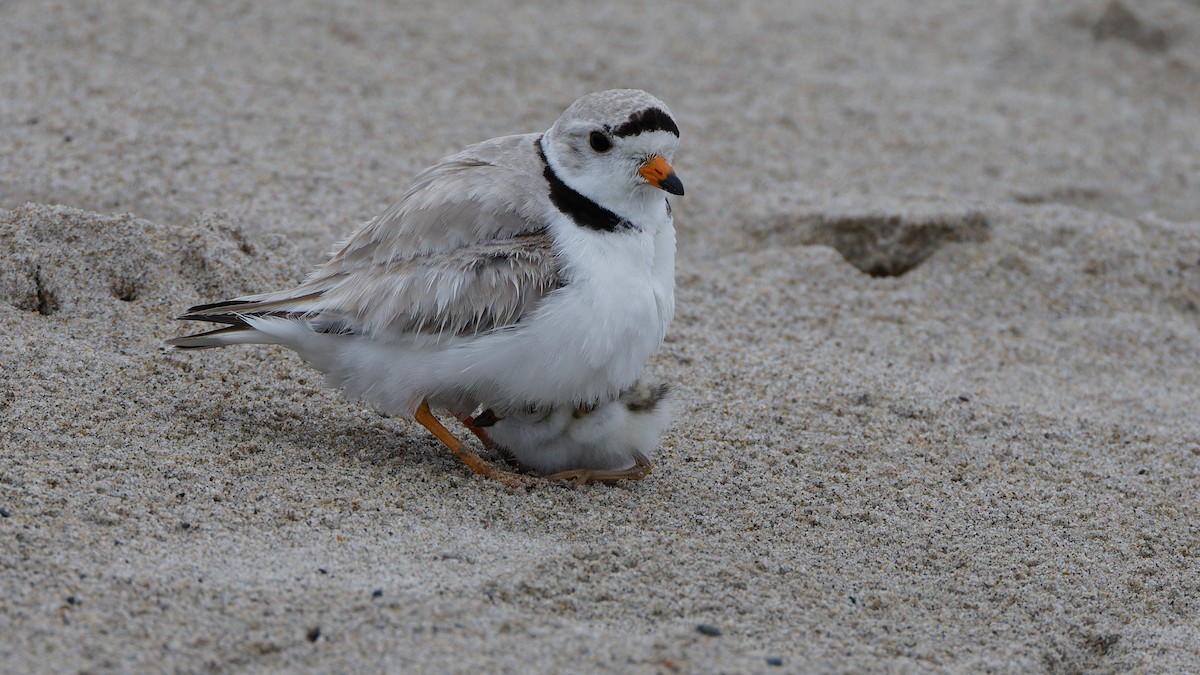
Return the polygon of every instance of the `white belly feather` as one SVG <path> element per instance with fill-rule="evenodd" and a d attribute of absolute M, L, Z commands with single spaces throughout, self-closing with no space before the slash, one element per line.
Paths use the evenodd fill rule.
<path fill-rule="evenodd" d="M 649 356 L 660 346 L 674 311 L 673 282 L 674 232 L 668 220 L 656 233 L 640 231 L 600 232 L 581 228 L 562 218 L 557 236 L 563 255 L 569 283 L 546 298 L 536 312 L 512 328 L 485 337 L 468 340 L 440 354 L 442 381 L 473 390 L 480 405 L 502 409 L 528 404 L 547 405 L 582 404 L 611 399 L 638 379 Z M 459 392 L 447 392 L 449 400 L 461 396 Z"/>
<path fill-rule="evenodd" d="M 307 324 L 274 317 L 246 318 L 257 329 L 255 342 L 280 342 L 296 350 L 304 359 L 326 373 L 330 385 L 344 388 L 348 397 L 363 400 L 387 413 L 411 415 L 422 400 L 464 416 L 479 406 L 505 412 L 527 406 L 553 406 L 587 404 L 614 399 L 639 378 L 650 355 L 660 346 L 673 315 L 675 233 L 664 206 L 656 227 L 641 231 L 601 232 L 583 228 L 560 216 L 553 225 L 568 284 L 549 295 L 535 311 L 514 325 L 489 334 L 448 339 L 425 335 L 402 336 L 392 340 L 316 333 Z"/>

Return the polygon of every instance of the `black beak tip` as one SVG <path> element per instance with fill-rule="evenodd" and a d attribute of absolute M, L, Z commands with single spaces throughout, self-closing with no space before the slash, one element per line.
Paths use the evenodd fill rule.
<path fill-rule="evenodd" d="M 667 192 L 675 195 L 682 196 L 685 194 L 684 187 L 681 181 L 675 173 L 672 173 L 660 182 L 659 187 Z"/>

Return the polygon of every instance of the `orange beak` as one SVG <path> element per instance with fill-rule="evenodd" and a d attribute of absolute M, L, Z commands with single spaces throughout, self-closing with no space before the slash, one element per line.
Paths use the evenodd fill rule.
<path fill-rule="evenodd" d="M 647 181 L 651 185 L 675 195 L 684 195 L 684 186 L 667 160 L 660 155 L 655 155 L 639 168 L 639 172 Z"/>

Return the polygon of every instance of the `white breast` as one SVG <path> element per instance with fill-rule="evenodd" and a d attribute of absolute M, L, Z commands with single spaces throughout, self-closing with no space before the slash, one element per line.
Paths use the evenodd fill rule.
<path fill-rule="evenodd" d="M 447 385 L 446 400 L 460 399 L 466 390 L 472 391 L 480 405 L 501 410 L 528 404 L 556 406 L 610 400 L 638 379 L 649 356 L 660 346 L 674 311 L 674 268 L 675 234 L 664 202 L 653 227 L 606 233 L 584 228 L 559 215 L 551 226 L 568 284 L 548 296 L 534 313 L 515 326 L 492 335 L 465 341 L 440 354 L 442 379 Z"/>

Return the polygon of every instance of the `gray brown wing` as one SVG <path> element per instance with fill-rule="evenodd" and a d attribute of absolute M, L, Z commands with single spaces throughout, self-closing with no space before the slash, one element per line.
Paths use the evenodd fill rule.
<path fill-rule="evenodd" d="M 545 219 L 548 212 L 548 191 L 533 145 L 536 135 L 498 139 L 475 146 L 420 174 L 402 200 L 358 229 L 335 253 L 332 259 L 294 289 L 195 307 L 179 318 L 242 324 L 241 316 L 268 315 L 303 319 L 322 331 L 363 333 L 383 337 L 412 333 L 463 335 L 484 332 L 516 323 L 564 282 Z"/>
<path fill-rule="evenodd" d="M 542 231 L 508 239 L 476 243 L 447 252 L 443 251 L 378 262 L 365 262 L 323 281 L 329 287 L 296 309 L 315 321 L 330 324 L 323 329 L 362 333 L 384 337 L 410 333 L 461 335 L 485 332 L 513 324 L 539 304 L 544 297 L 562 284 L 550 237 Z"/>

